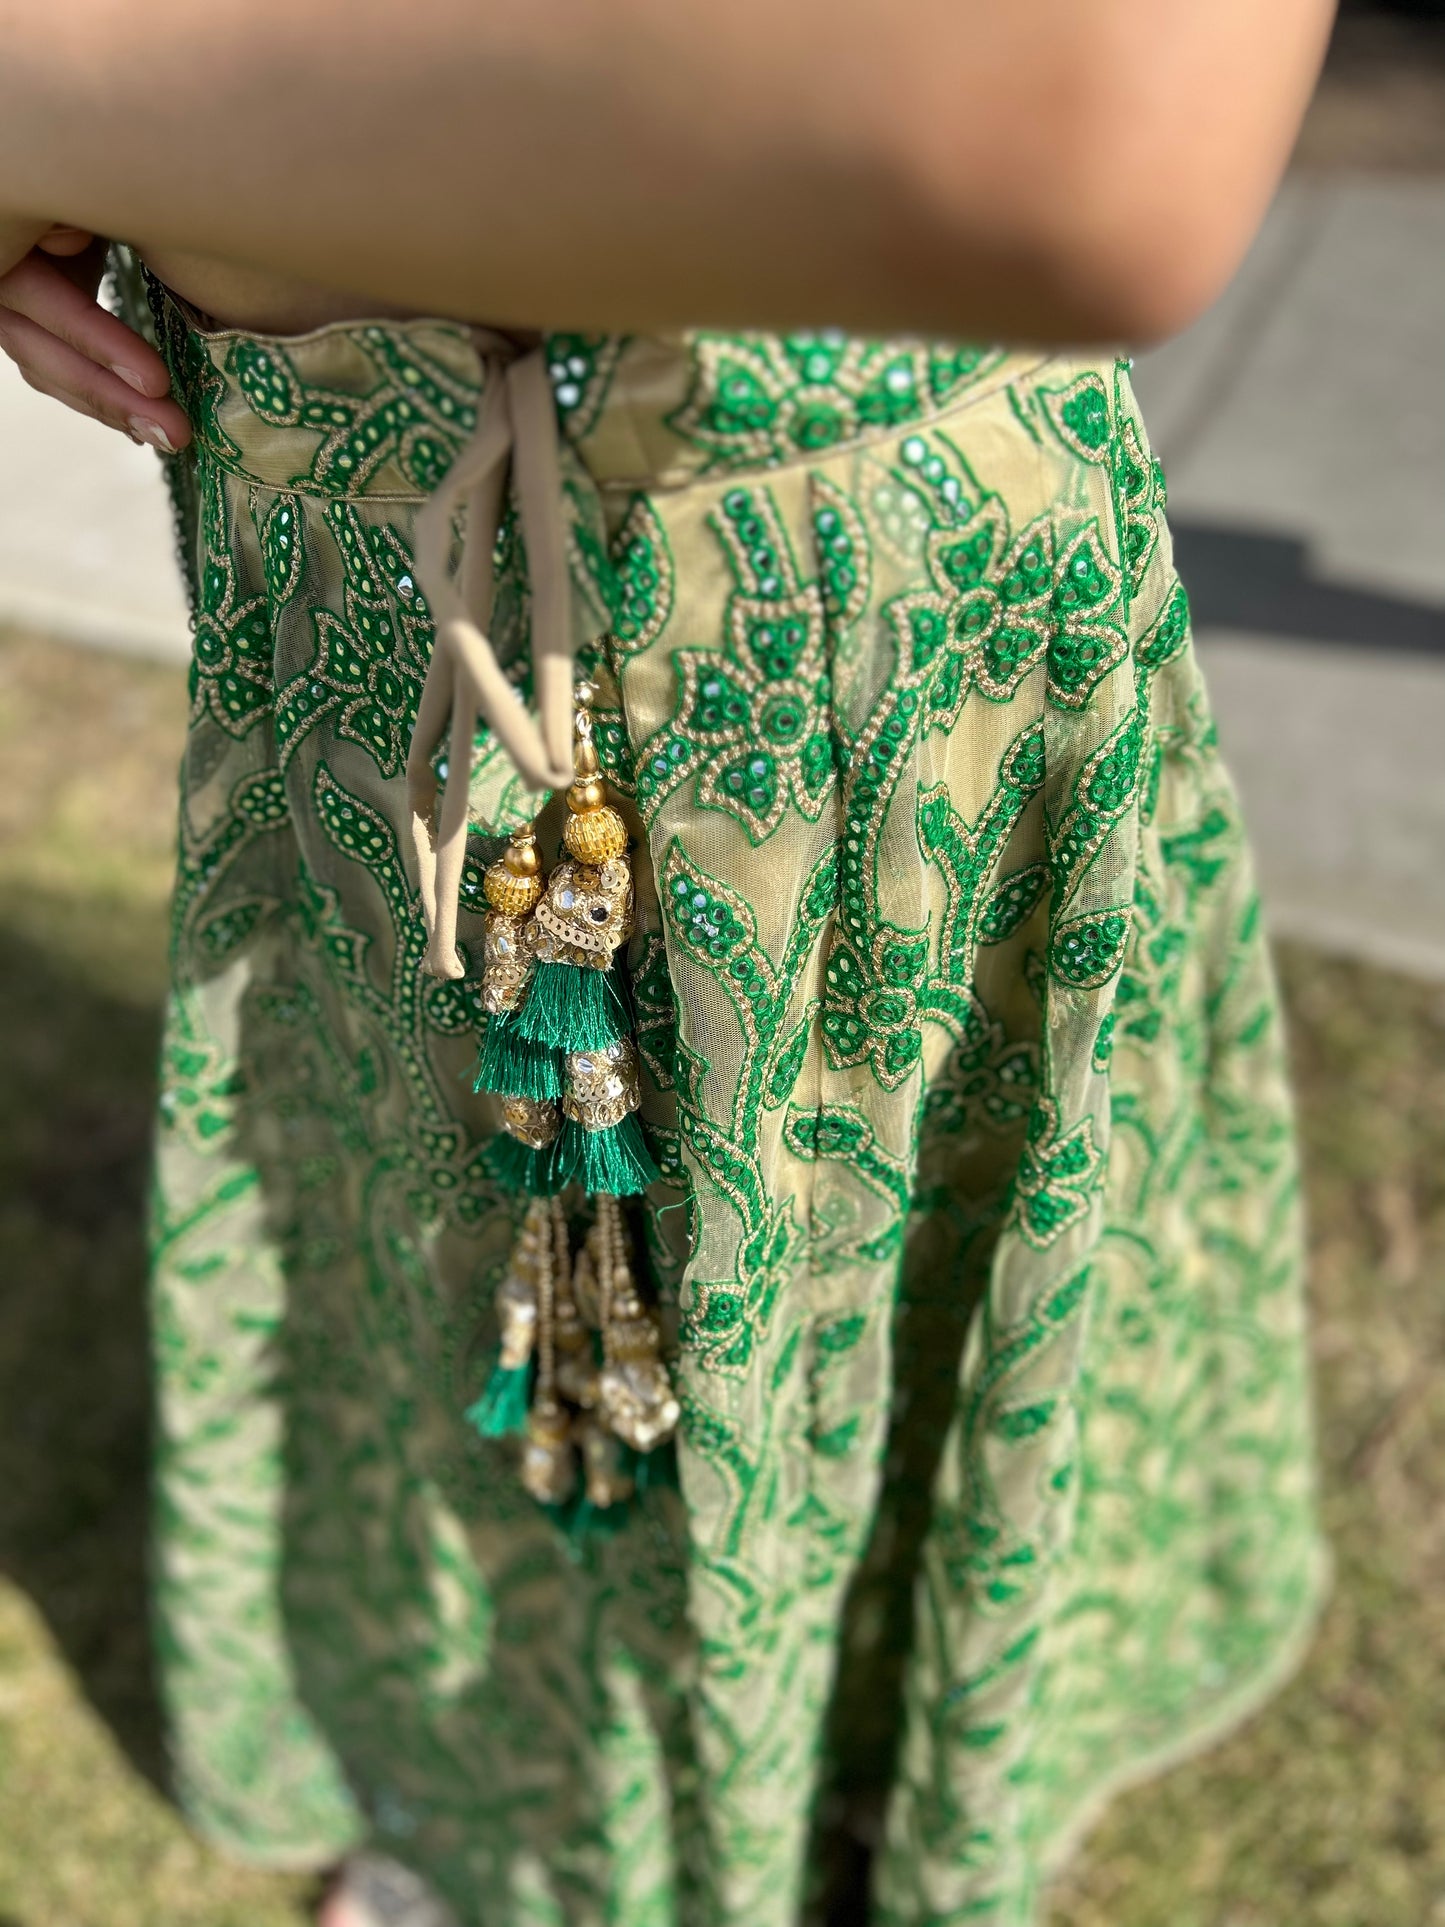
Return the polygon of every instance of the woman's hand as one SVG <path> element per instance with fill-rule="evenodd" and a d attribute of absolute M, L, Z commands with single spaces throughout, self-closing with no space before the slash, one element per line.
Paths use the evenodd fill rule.
<path fill-rule="evenodd" d="M 100 305 L 95 298 L 104 262 L 104 245 L 82 230 L 2 220 L 0 224 L 0 348 L 15 362 L 28 385 L 152 447 L 173 453 L 191 439 L 185 413 L 171 400 L 166 364 L 151 346 Z"/>

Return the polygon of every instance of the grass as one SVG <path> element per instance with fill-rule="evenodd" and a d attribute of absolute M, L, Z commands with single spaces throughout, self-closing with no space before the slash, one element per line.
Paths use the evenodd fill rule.
<path fill-rule="evenodd" d="M 160 1719 L 146 1649 L 144 1579 L 147 1378 L 140 1233 L 183 695 L 177 673 L 15 637 L 0 638 L 0 1399 L 0 1927 L 304 1927 L 308 1884 L 235 1869 L 193 1841 L 161 1793 Z M 1312 1283 L 1327 1513 L 1339 1574 L 1321 1637 L 1295 1682 L 1231 1742 L 1117 1803 L 1058 1892 L 1049 1927 L 1445 1927 L 1445 1751 L 1436 1710 L 1445 1643 L 1445 1379 L 1445 990 L 1296 950 L 1282 956 L 1300 1093 L 1314 1243 Z"/>
<path fill-rule="evenodd" d="M 148 1381 L 141 1231 L 174 816 L 174 773 L 185 709 L 177 673 L 11 637 L 0 651 L 0 1123 L 0 1927 L 303 1927 L 304 1885 L 234 1870 L 193 1841 L 161 1794 L 161 1726 L 148 1652 L 144 1597 Z"/>
<path fill-rule="evenodd" d="M 1291 948 L 1281 956 L 1301 1119 L 1312 1239 L 1311 1290 L 1326 1522 L 1337 1564 L 1333 1597 L 1318 1640 L 1296 1680 L 1232 1741 L 1115 1805 L 1057 1896 L 1055 1927 L 1445 1927 L 1445 1748 L 1439 1716 L 1445 1614 L 1445 1292 L 1445 989 Z"/>

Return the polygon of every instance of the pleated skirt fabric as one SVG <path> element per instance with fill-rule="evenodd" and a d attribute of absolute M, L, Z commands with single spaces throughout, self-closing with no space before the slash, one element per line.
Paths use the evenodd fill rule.
<path fill-rule="evenodd" d="M 634 1217 L 684 1410 L 674 1463 L 611 1531 L 574 1543 L 519 1488 L 513 1452 L 466 1425 L 496 1341 L 492 1301 L 523 1207 L 491 1173 L 497 1100 L 471 1092 L 480 1017 L 474 985 L 429 980 L 401 773 L 432 632 L 413 566 L 414 519 L 474 422 L 484 370 L 465 327 L 357 322 L 286 341 L 204 329 L 159 293 L 156 324 L 197 437 L 172 474 L 196 615 L 155 1207 L 158 1619 L 179 1789 L 196 1824 L 230 1852 L 269 1866 L 319 1866 L 365 1836 L 426 1874 L 466 1927 L 769 1927 L 866 1917 L 884 1927 L 1029 1927 L 1046 1877 L 1112 1789 L 1199 1745 L 1256 1705 L 1296 1658 L 1320 1596 L 1295 1161 L 1273 983 L 1233 791 L 1219 761 L 1152 459 L 1123 364 L 818 335 L 548 339 L 563 448 L 578 639 L 596 678 L 603 762 L 634 835 L 641 917 L 630 951 L 649 1143 L 665 1175 Z M 480 959 L 480 870 L 536 804 L 485 735 L 478 741 L 461 940 Z M 497 649 L 526 680 L 528 587 L 523 532 L 509 516 L 498 547 Z"/>

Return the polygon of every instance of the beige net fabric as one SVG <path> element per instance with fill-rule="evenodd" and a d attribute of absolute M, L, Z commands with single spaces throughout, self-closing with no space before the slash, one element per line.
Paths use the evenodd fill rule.
<path fill-rule="evenodd" d="M 270 1864 L 319 1864 L 363 1831 L 431 1879 L 469 1927 L 793 1927 L 869 1877 L 884 1927 L 1032 1923 L 1042 1875 L 1111 1786 L 1191 1746 L 1256 1704 L 1296 1654 L 1319 1595 L 1292 1142 L 1270 974 L 1233 795 L 1219 764 L 1150 454 L 1122 367 L 820 334 L 626 341 L 556 336 L 509 363 L 451 324 L 358 324 L 287 342 L 198 331 L 162 301 L 159 332 L 198 435 L 180 480 L 198 607 L 155 1217 L 160 1436 L 159 1608 L 180 1783 L 196 1822 L 234 1851 Z M 483 687 L 442 580 L 451 570 L 465 614 L 533 715 L 549 762 L 548 677 L 574 652 L 597 682 L 596 742 L 635 839 L 638 926 L 629 948 L 646 1134 L 665 1176 L 633 1218 L 683 1409 L 675 1462 L 606 1534 L 574 1541 L 519 1488 L 513 1456 L 464 1423 L 496 1349 L 495 1293 L 526 1206 L 495 1178 L 496 1100 L 472 1095 L 482 870 L 538 801 L 495 732 L 442 746 L 447 767 L 470 761 L 470 839 L 444 816 L 464 977 L 431 977 L 407 759 L 420 707 L 428 750 L 447 705 L 422 694 L 437 652 Z M 533 513 L 514 405 L 546 366 L 558 432 L 551 512 Z M 427 505 L 470 442 L 471 547 Z M 477 436 L 505 383 L 512 438 Z"/>

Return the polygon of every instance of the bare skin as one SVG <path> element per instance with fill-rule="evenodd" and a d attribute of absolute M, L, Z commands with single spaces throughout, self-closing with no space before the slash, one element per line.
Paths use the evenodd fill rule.
<path fill-rule="evenodd" d="M 341 1892 L 333 1892 L 323 1900 L 316 1915 L 316 1927 L 373 1927 L 373 1923 L 362 1916 L 354 1905 Z"/>
<path fill-rule="evenodd" d="M 1014 0 L 737 0 L 725 10 L 678 7 L 670 0 L 528 0 L 527 6 L 436 0 L 252 0 L 241 10 L 150 0 L 143 36 L 123 0 L 0 0 L 0 342 L 37 384 L 137 433 L 116 382 L 117 345 L 81 325 L 34 246 L 54 223 L 131 238 L 198 305 L 226 320 L 294 329 L 350 311 L 425 310 L 517 326 L 610 329 L 817 324 L 1042 343 L 1155 339 L 1185 324 L 1227 280 L 1270 198 L 1318 69 L 1332 0 Z M 105 371 L 86 375 L 31 331 L 38 329 Z M 174 441 L 180 427 L 160 408 L 141 415 Z M 148 362 L 139 393 L 160 400 Z"/>
<path fill-rule="evenodd" d="M 146 262 L 159 279 L 214 324 L 264 334 L 300 334 L 328 324 L 362 317 L 397 317 L 417 313 L 415 306 L 343 292 L 289 277 L 242 267 L 186 251 L 162 247 L 146 249 Z"/>
<path fill-rule="evenodd" d="M 316 1916 L 316 1927 L 370 1927 L 342 1895 L 334 1895 L 322 1902 Z"/>

